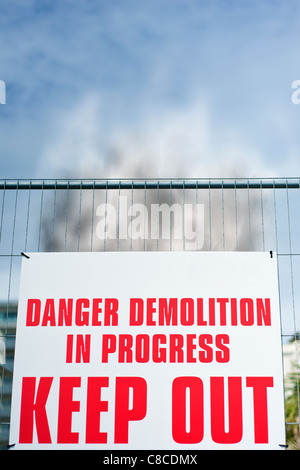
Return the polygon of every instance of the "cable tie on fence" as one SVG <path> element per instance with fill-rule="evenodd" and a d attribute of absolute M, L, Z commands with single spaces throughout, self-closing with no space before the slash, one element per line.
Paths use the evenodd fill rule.
<path fill-rule="evenodd" d="M 21 255 L 28 259 L 30 259 L 30 257 L 23 252 L 21 252 Z"/>
<path fill-rule="evenodd" d="M 8 444 L 7 447 L 7 449 L 9 449 L 15 446 L 15 444 Z"/>
<path fill-rule="evenodd" d="M 279 444 L 279 447 L 288 448 L 288 445 L 286 444 Z"/>
<path fill-rule="evenodd" d="M 273 258 L 273 251 L 268 252 L 270 253 L 270 257 Z"/>

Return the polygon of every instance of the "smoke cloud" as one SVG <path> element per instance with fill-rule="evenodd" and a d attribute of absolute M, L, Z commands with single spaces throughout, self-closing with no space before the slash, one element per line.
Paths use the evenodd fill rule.
<path fill-rule="evenodd" d="M 194 190 L 162 189 L 158 186 L 156 190 L 121 190 L 57 191 L 50 195 L 44 212 L 42 245 L 45 251 L 160 250 L 202 249 L 207 250 L 250 250 L 261 249 L 268 212 L 268 200 L 263 201 L 260 190 Z M 227 177 L 232 178 L 253 176 L 245 162 L 252 161 L 262 171 L 259 156 L 250 146 L 243 145 L 230 129 L 219 130 L 210 115 L 209 109 L 200 99 L 183 108 L 170 111 L 162 115 L 157 111 L 157 118 L 145 116 L 139 125 L 109 129 L 101 112 L 101 99 L 91 95 L 60 120 L 57 134 L 45 148 L 41 164 L 43 171 L 59 173 L 65 178 L 102 178 L 106 179 L 191 178 Z M 170 212 L 170 236 L 166 240 L 161 231 L 162 213 L 153 220 L 153 209 L 155 205 L 162 209 L 166 207 L 180 206 L 184 222 L 195 234 L 195 240 L 187 240 L 183 229 L 181 239 L 175 238 L 177 222 L 174 213 Z M 121 239 L 118 234 L 123 233 L 136 218 L 150 232 L 159 234 L 157 238 L 146 237 Z M 120 209 L 120 201 L 127 198 L 127 208 L 137 203 L 146 208 L 142 219 L 140 214 L 132 214 Z M 116 224 L 117 236 L 112 239 L 107 236 L 99 237 L 99 224 L 105 226 L 106 236 L 110 233 L 109 221 Z M 204 217 L 200 221 L 196 208 L 197 204 L 204 207 Z"/>

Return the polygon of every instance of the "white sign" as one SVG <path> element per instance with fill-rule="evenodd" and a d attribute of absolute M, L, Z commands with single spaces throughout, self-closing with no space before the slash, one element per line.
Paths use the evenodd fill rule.
<path fill-rule="evenodd" d="M 11 415 L 10 444 L 15 444 L 14 449 L 194 449 L 281 449 L 285 442 L 283 381 L 276 256 L 267 253 L 189 252 L 109 252 L 103 253 L 28 253 L 28 258 L 23 258 L 18 316 Z"/>

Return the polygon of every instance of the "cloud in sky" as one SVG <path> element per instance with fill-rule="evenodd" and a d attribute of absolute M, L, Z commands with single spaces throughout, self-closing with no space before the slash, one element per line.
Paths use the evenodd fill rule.
<path fill-rule="evenodd" d="M 159 0 L 75 1 L 0 0 L 0 77 L 7 85 L 7 104 L 0 107 L 0 148 L 2 177 L 129 176 L 139 173 L 143 176 L 172 176 L 176 173 L 185 176 L 225 176 L 234 171 L 249 175 L 299 175 L 300 123 L 300 107 L 291 103 L 291 82 L 300 78 L 296 54 L 300 28 L 300 4 L 296 1 L 270 0 L 252 1 Z"/>
<path fill-rule="evenodd" d="M 101 99 L 94 95 L 85 97 L 83 101 L 73 106 L 69 112 L 63 114 L 58 122 L 55 139 L 46 139 L 38 169 L 38 174 L 44 174 L 50 169 L 55 173 L 68 174 L 68 169 L 73 168 L 77 177 L 93 177 L 96 173 L 97 177 L 158 177 L 170 177 L 183 176 L 187 177 L 218 176 L 227 173 L 232 175 L 254 176 L 258 173 L 263 176 L 267 170 L 257 150 L 252 146 L 245 147 L 237 132 L 224 122 L 216 134 L 205 99 L 200 99 L 179 108 L 148 116 L 133 126 L 119 125 L 110 130 L 109 135 L 105 132 L 105 117 L 101 108 Z"/>

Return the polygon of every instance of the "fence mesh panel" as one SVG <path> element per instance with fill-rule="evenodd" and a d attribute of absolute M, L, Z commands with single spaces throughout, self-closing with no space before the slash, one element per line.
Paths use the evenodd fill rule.
<path fill-rule="evenodd" d="M 278 256 L 279 281 L 284 369 L 286 390 L 286 423 L 289 448 L 300 448 L 299 431 L 300 398 L 299 381 L 300 283 L 300 179 L 295 178 L 277 179 L 111 179 L 91 180 L 0 180 L 0 408 L 0 445 L 4 450 L 8 442 L 16 318 L 22 253 L 30 252 L 85 251 L 171 251 L 175 250 L 234 251 L 275 251 Z"/>

